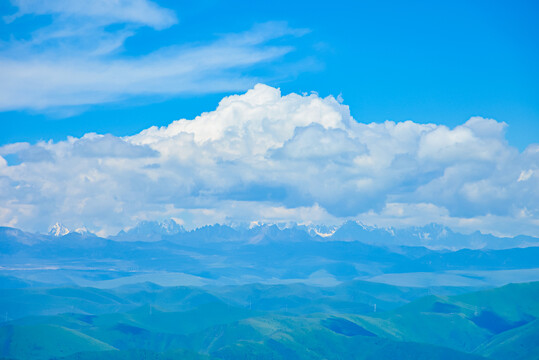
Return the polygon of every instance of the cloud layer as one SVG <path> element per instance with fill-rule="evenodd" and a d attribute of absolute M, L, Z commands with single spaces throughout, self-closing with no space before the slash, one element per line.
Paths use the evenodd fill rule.
<path fill-rule="evenodd" d="M 165 127 L 152 127 L 130 137 L 92 134 L 59 142 L 21 143 L 2 146 L 0 152 L 0 224 L 42 231 L 55 222 L 60 221 L 71 227 L 87 226 L 90 230 L 112 233 L 146 219 L 175 218 L 189 227 L 218 222 L 289 221 L 304 223 L 337 223 L 347 219 L 357 219 L 369 224 L 384 226 L 420 225 L 436 221 L 461 231 L 480 231 L 505 235 L 526 234 L 539 236 L 539 144 L 531 144 L 523 153 L 508 145 L 505 135 L 506 124 L 475 116 L 453 130 L 443 125 L 408 122 L 361 123 L 351 118 L 348 107 L 332 97 L 322 98 L 315 94 L 290 94 L 283 97 L 278 89 L 259 84 L 244 94 L 224 98 L 215 111 L 203 114 L 192 120 L 178 120 Z"/>

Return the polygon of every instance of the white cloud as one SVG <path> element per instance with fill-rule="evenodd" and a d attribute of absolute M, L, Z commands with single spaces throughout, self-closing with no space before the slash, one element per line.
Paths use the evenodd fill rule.
<path fill-rule="evenodd" d="M 38 1 L 34 0 L 13 0 L 13 4 L 19 9 L 15 14 L 4 18 L 8 22 L 16 22 L 21 16 L 51 16 L 51 23 L 19 38 L 13 34 L 9 40 L 0 44 L 0 111 L 28 109 L 61 113 L 78 110 L 82 112 L 83 106 L 121 101 L 135 96 L 148 98 L 245 90 L 261 80 L 249 75 L 249 71 L 264 63 L 266 76 L 287 76 L 280 70 L 271 68 L 270 63 L 291 52 L 295 49 L 281 41 L 277 44 L 270 44 L 271 40 L 302 36 L 307 31 L 289 28 L 285 23 L 276 22 L 257 25 L 243 33 L 223 35 L 210 42 L 194 44 L 182 44 L 174 41 L 166 47 L 156 48 L 144 54 L 131 54 L 124 49 L 125 39 L 135 36 L 141 27 L 147 26 L 160 30 L 176 24 L 177 20 L 173 11 L 163 8 L 148 0 L 89 1 L 69 0 Z M 300 64 L 291 63 L 289 71 Z"/>
<path fill-rule="evenodd" d="M 506 124 L 476 117 L 452 129 L 442 125 L 408 122 L 359 123 L 352 118 L 347 107 L 332 97 L 321 98 L 317 95 L 281 94 L 278 89 L 259 84 L 245 94 L 225 97 L 215 111 L 205 113 L 192 120 L 180 119 L 162 128 L 152 127 L 132 136 L 120 138 L 109 135 L 88 134 L 81 138 L 70 138 L 65 141 L 13 144 L 0 147 L 0 157 L 18 156 L 22 164 L 9 166 L 0 160 L 0 222 L 32 230 L 46 230 L 50 224 L 59 221 L 73 228 L 85 225 L 90 229 L 111 233 L 141 220 L 174 217 L 189 227 L 218 222 L 265 222 L 336 223 L 349 219 L 358 219 L 366 223 L 381 226 L 405 226 L 438 222 L 462 231 L 480 231 L 508 235 L 521 233 L 539 235 L 539 178 L 534 175 L 539 164 L 538 145 L 531 145 L 522 153 L 509 146 L 504 136 Z"/>
<path fill-rule="evenodd" d="M 526 180 L 530 179 L 534 172 L 532 169 L 527 169 L 529 170 L 525 170 L 521 171 L 521 172 L 517 181 L 519 182 L 524 181 L 528 181 Z"/>
<path fill-rule="evenodd" d="M 128 158 L 151 157 L 157 156 L 159 153 L 146 146 L 140 145 L 135 145 L 120 138 L 110 135 L 87 134 L 83 137 L 74 143 L 72 153 L 74 156 L 87 157 L 114 158 Z"/>
<path fill-rule="evenodd" d="M 162 8 L 153 2 L 146 0 L 117 0 L 113 1 L 107 0 L 80 1 L 68 0 L 10 0 L 19 10 L 13 15 L 6 17 L 8 21 L 13 21 L 22 16 L 29 14 L 36 14 L 40 15 L 53 14 L 68 18 L 87 18 L 93 20 L 97 18 L 104 24 L 109 24 L 122 22 L 135 23 L 161 29 L 175 24 L 177 21 L 175 14 L 170 10 Z"/>

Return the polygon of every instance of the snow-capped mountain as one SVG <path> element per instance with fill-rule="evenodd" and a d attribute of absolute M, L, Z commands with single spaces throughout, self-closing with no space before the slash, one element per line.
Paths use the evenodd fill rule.
<path fill-rule="evenodd" d="M 53 226 L 50 227 L 48 234 L 49 236 L 58 237 L 62 237 L 69 234 L 70 236 L 72 235 L 86 237 L 95 237 L 96 235 L 91 232 L 84 226 L 79 227 L 74 230 L 70 230 L 67 226 L 57 221 Z"/>
<path fill-rule="evenodd" d="M 58 237 L 66 235 L 70 233 L 70 231 L 67 227 L 62 224 L 58 222 L 56 222 L 49 230 L 48 234 L 53 236 Z"/>
<path fill-rule="evenodd" d="M 334 225 L 330 225 L 312 224 L 314 225 L 309 225 L 301 226 L 312 236 L 318 236 L 324 238 L 328 238 L 332 236 L 336 231 L 339 227 L 339 226 Z"/>
<path fill-rule="evenodd" d="M 167 236 L 174 235 L 185 232 L 184 228 L 172 219 L 168 219 L 161 222 L 155 221 L 144 221 L 140 222 L 134 227 L 126 231 L 122 230 L 116 236 L 111 237 L 117 240 L 140 241 L 157 241 L 161 240 L 163 236 Z"/>
<path fill-rule="evenodd" d="M 492 235 L 479 233 L 463 234 L 452 230 L 448 227 L 438 224 L 429 224 L 419 227 L 393 228 L 382 228 L 366 225 L 358 221 L 348 221 L 339 226 L 333 225 L 309 224 L 268 224 L 261 222 L 241 224 L 225 225 L 221 224 L 209 225 L 189 231 L 172 219 L 161 221 L 143 221 L 130 229 L 120 231 L 117 235 L 108 237 L 112 240 L 125 241 L 139 241 L 150 242 L 163 240 L 186 243 L 235 241 L 253 244 L 264 244 L 270 242 L 296 242 L 311 239 L 318 241 L 336 241 L 353 242 L 357 241 L 367 244 L 378 246 L 415 246 L 424 247 L 434 250 L 483 249 L 504 249 L 520 247 L 535 246 L 539 244 L 537 238 L 526 236 L 519 236 L 512 238 L 500 238 Z M 72 231 L 62 223 L 58 222 L 50 228 L 47 238 L 68 236 L 68 238 L 80 237 L 84 238 L 98 237 L 83 226 Z"/>
<path fill-rule="evenodd" d="M 77 233 L 82 235 L 86 235 L 91 234 L 89 230 L 84 226 L 81 227 L 76 229 L 72 232 Z"/>

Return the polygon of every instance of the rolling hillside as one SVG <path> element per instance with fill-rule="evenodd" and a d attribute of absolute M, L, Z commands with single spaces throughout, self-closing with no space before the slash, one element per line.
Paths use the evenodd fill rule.
<path fill-rule="evenodd" d="M 425 295 L 421 289 L 402 288 L 379 284 L 352 282 L 330 288 L 311 287 L 301 284 L 271 286 L 261 285 L 209 288 L 167 288 L 147 283 L 105 291 L 88 288 L 62 288 L 40 289 L 39 298 L 32 294 L 27 300 L 46 299 L 49 306 L 71 299 L 87 298 L 86 309 L 50 316 L 39 315 L 40 307 L 31 308 L 37 313 L 3 323 L 0 329 L 0 338 L 3 344 L 1 356 L 16 359 L 138 359 L 335 359 L 389 359 L 397 357 L 404 359 L 503 359 L 509 356 L 518 359 L 533 359 L 537 354 L 538 316 L 537 295 L 539 282 L 509 285 L 499 288 L 461 294 L 461 289 L 454 295 Z M 371 301 L 390 304 L 388 309 L 366 305 Z M 350 305 L 354 298 L 365 302 L 366 309 Z M 109 310 L 112 303 L 120 305 L 113 311 L 96 311 L 100 305 Z M 26 297 L 29 289 L 18 289 Z M 309 298 L 316 305 L 306 306 Z M 18 291 L 12 288 L 11 297 Z"/>

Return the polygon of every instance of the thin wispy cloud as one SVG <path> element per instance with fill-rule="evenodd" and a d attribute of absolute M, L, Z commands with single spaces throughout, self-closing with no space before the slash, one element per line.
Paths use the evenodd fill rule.
<path fill-rule="evenodd" d="M 40 0 L 11 0 L 12 4 L 18 8 L 17 13 L 5 17 L 7 21 L 12 21 L 22 16 L 30 14 L 45 15 L 50 14 L 57 15 L 60 19 L 65 21 L 69 18 L 78 20 L 83 19 L 93 20 L 98 19 L 101 25 L 123 22 L 139 24 L 153 27 L 157 29 L 165 28 L 176 23 L 177 19 L 173 11 L 159 7 L 158 5 L 151 1 L 145 0 L 121 0 L 111 1 L 107 0 L 83 1 L 55 0 L 42 1 Z"/>
<path fill-rule="evenodd" d="M 242 33 L 217 35 L 214 41 L 196 44 L 172 43 L 149 53 L 136 56 L 127 56 L 123 50 L 126 39 L 135 35 L 141 27 L 150 27 L 158 31 L 177 24 L 177 16 L 171 11 L 147 0 L 79 2 L 58 0 L 48 2 L 19 0 L 12 3 L 18 8 L 17 13 L 4 17 L 6 22 L 14 22 L 24 16 L 51 16 L 50 24 L 34 31 L 29 39 L 12 39 L 0 45 L 0 111 L 28 109 L 43 111 L 65 107 L 73 107 L 113 102 L 140 96 L 174 96 L 180 94 L 199 94 L 243 90 L 264 79 L 246 74 L 246 69 L 253 69 L 260 65 L 267 65 L 293 51 L 294 47 L 286 44 L 272 45 L 271 40 L 304 35 L 305 31 L 291 28 L 284 23 L 269 23 L 257 25 Z M 277 73 L 271 76 L 281 76 Z"/>

